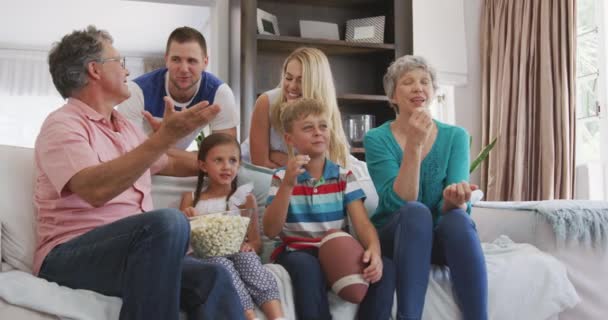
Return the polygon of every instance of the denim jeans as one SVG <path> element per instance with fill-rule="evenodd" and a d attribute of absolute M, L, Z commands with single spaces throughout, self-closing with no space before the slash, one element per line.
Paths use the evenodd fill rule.
<path fill-rule="evenodd" d="M 308 249 L 306 250 L 286 251 L 279 255 L 276 262 L 285 268 L 290 276 L 294 291 L 294 295 L 296 314 L 299 320 L 321 320 L 332 319 L 329 309 L 327 293 L 327 282 L 318 259 L 318 249 Z M 395 267 L 391 260 L 383 257 L 383 275 L 380 281 L 370 285 L 367 293 L 359 308 L 358 319 L 366 319 L 382 320 L 389 319 L 393 303 L 395 288 Z"/>
<path fill-rule="evenodd" d="M 185 256 L 189 241 L 190 225 L 182 213 L 174 209 L 162 209 L 128 217 L 97 228 L 56 247 L 46 257 L 39 273 L 39 277 L 76 289 L 88 289 L 105 295 L 121 297 L 123 301 L 119 319 L 173 320 L 179 318 L 180 306 L 187 314 L 189 319 L 244 319 L 244 313 L 228 272 L 220 266 L 206 263 L 194 258 Z"/>
<path fill-rule="evenodd" d="M 391 220 L 379 230 L 382 252 L 393 259 L 397 272 L 397 319 L 421 319 L 431 264 L 449 266 L 453 290 L 464 320 L 487 320 L 487 275 L 485 261 L 474 223 L 465 211 L 461 209 L 452 210 L 443 215 L 437 226 L 433 227 L 433 219 L 430 210 L 424 205 L 418 202 L 409 202 L 393 214 Z"/>

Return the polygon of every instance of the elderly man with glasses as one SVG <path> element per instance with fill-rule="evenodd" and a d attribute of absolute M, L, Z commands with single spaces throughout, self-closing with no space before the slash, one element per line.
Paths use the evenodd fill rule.
<path fill-rule="evenodd" d="M 176 112 L 170 99 L 165 102 L 165 119 L 156 132 L 148 137 L 113 108 L 131 95 L 126 82 L 128 74 L 124 59 L 112 45 L 112 38 L 107 32 L 90 26 L 85 30 L 72 32 L 55 44 L 49 55 L 50 74 L 57 89 L 67 102 L 47 117 L 36 140 L 35 153 L 37 175 L 34 200 L 37 208 L 37 229 L 38 241 L 34 264 L 35 271 L 40 277 L 72 288 L 93 290 L 102 294 L 121 297 L 123 302 L 119 319 L 178 319 L 180 307 L 192 319 L 243 319 L 242 309 L 228 272 L 218 265 L 207 264 L 185 255 L 189 241 L 189 222 L 177 209 L 153 209 L 150 191 L 152 174 L 184 176 L 197 174 L 196 163 L 165 154 L 177 141 L 208 122 L 220 111 L 218 106 L 200 103 L 186 110 Z"/>

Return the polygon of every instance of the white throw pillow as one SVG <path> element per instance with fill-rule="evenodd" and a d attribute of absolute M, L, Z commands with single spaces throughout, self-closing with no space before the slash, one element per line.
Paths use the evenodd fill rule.
<path fill-rule="evenodd" d="M 255 165 L 248 162 L 242 162 L 238 175 L 238 185 L 249 183 L 253 183 L 254 187 L 253 192 L 256 198 L 258 206 L 262 206 L 266 204 L 268 193 L 271 183 L 272 176 L 274 171 L 271 169 Z"/>
<path fill-rule="evenodd" d="M 0 202 L 0 220 L 2 221 L 1 246 L 2 259 L 10 265 L 20 270 L 31 273 L 36 242 L 35 229 L 35 209 L 33 204 L 34 172 L 34 149 L 28 148 L 0 145 L 0 175 L 3 181 L 0 187 L 0 194 L 3 198 Z"/>

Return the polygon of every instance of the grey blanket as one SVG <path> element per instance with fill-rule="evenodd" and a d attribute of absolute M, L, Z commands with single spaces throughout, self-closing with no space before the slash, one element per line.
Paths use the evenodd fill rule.
<path fill-rule="evenodd" d="M 552 200 L 550 201 L 538 201 L 534 208 L 538 213 L 546 218 L 552 225 L 557 238 L 561 240 L 577 240 L 586 244 L 590 244 L 596 248 L 606 248 L 608 241 L 608 202 L 602 201 L 574 200 Z"/>
<path fill-rule="evenodd" d="M 524 210 L 533 211 L 545 218 L 553 227 L 557 240 L 566 242 L 577 241 L 582 244 L 591 245 L 596 248 L 608 249 L 608 202 L 604 201 L 576 200 L 547 200 L 543 201 L 532 201 L 516 202 L 494 201 L 490 202 L 486 201 L 480 201 L 473 206 L 477 207 L 513 210 Z"/>

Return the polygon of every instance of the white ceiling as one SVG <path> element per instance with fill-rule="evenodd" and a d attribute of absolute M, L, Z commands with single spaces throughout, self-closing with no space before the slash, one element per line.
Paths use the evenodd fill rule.
<path fill-rule="evenodd" d="M 46 50 L 63 36 L 75 29 L 82 29 L 91 24 L 110 32 L 114 38 L 114 46 L 122 52 L 137 55 L 162 54 L 169 33 L 177 27 L 186 25 L 205 32 L 208 28 L 209 11 L 208 7 L 189 5 L 193 3 L 208 5 L 208 1 L 165 0 L 160 2 L 184 3 L 180 4 L 161 3 L 157 0 L 150 2 L 127 0 L 22 0 L 18 1 L 0 0 L 0 48 L 26 48 Z"/>

